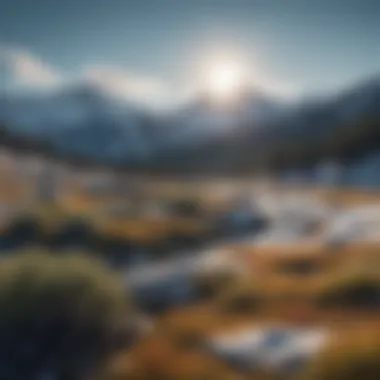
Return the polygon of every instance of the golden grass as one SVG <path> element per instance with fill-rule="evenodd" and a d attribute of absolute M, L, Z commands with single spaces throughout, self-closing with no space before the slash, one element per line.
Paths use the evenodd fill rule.
<path fill-rule="evenodd" d="M 198 221 L 181 218 L 174 218 L 167 220 L 138 219 L 114 220 L 106 220 L 98 225 L 98 231 L 112 237 L 116 237 L 128 239 L 138 242 L 145 243 L 150 243 L 161 240 L 166 238 L 170 238 L 173 234 L 177 234 L 190 237 L 197 236 L 207 233 L 208 229 L 207 224 Z"/>
<path fill-rule="evenodd" d="M 307 244 L 282 247 L 252 248 L 245 246 L 235 246 L 236 253 L 244 260 L 249 273 L 247 278 L 221 297 L 233 297 L 241 291 L 260 295 L 263 301 L 260 307 L 249 312 L 231 313 L 221 312 L 219 298 L 201 304 L 172 311 L 156 319 L 157 325 L 152 334 L 137 345 L 128 355 L 119 357 L 114 364 L 114 379 L 222 379 L 253 379 L 253 375 L 242 376 L 219 361 L 192 349 L 192 343 L 218 333 L 254 325 L 261 326 L 272 323 L 306 324 L 321 324 L 328 327 L 338 336 L 347 336 L 343 343 L 334 343 L 312 366 L 304 380 L 328 380 L 334 378 L 319 371 L 324 365 L 334 375 L 339 374 L 347 360 L 355 360 L 355 352 L 367 353 L 371 359 L 373 350 L 378 358 L 380 338 L 369 345 L 372 350 L 367 351 L 357 344 L 358 339 L 366 340 L 373 331 L 380 331 L 380 312 L 361 309 L 321 308 L 315 302 L 316 297 L 332 288 L 343 279 L 358 276 L 380 278 L 380 244 L 360 244 L 330 249 L 318 244 Z M 58 228 L 67 217 L 79 214 L 88 215 L 89 220 L 95 227 L 96 232 L 109 236 L 128 239 L 144 243 L 153 243 L 176 234 L 194 237 L 207 233 L 209 226 L 196 220 L 180 218 L 165 220 L 133 219 L 115 220 L 94 216 L 96 210 L 117 200 L 104 198 L 77 197 L 68 199 L 60 206 L 38 206 L 36 213 L 50 232 Z M 379 194 L 350 191 L 314 190 L 315 194 L 323 199 L 344 205 L 355 205 L 380 202 Z M 301 275 L 289 269 L 301 262 L 306 262 L 316 270 Z M 179 186 L 170 189 L 176 197 L 183 200 L 183 189 Z"/>
<path fill-rule="evenodd" d="M 380 378 L 380 325 L 371 324 L 366 326 L 347 331 L 343 334 L 336 335 L 329 345 L 315 359 L 305 370 L 299 377 L 299 380 L 333 380 L 337 379 L 348 380 L 355 380 L 359 379 L 374 380 Z"/>
<path fill-rule="evenodd" d="M 302 376 L 302 380 L 355 379 L 344 372 L 344 364 L 359 355 L 370 355 L 367 359 L 368 366 L 374 366 L 380 354 L 380 310 L 371 310 L 360 308 L 321 308 L 314 300 L 323 292 L 334 286 L 345 278 L 354 276 L 375 277 L 380 280 L 380 246 L 372 244 L 355 244 L 332 252 L 321 247 L 317 249 L 305 249 L 285 257 L 280 250 L 269 255 L 255 251 L 246 256 L 251 259 L 255 256 L 262 260 L 260 270 L 254 270 L 259 260 L 252 260 L 252 272 L 239 286 L 246 292 L 258 293 L 265 299 L 260 308 L 252 312 L 232 313 L 221 312 L 216 299 L 201 304 L 172 311 L 157 319 L 156 328 L 151 337 L 145 341 L 144 345 L 132 351 L 132 363 L 135 359 L 144 368 L 150 350 L 159 351 L 160 344 L 152 341 L 171 341 L 175 355 L 172 359 L 166 359 L 166 366 L 174 365 L 179 378 L 188 371 L 186 360 L 182 358 L 183 348 L 190 342 L 208 338 L 216 334 L 254 326 L 262 327 L 274 323 L 282 323 L 294 325 L 320 325 L 328 327 L 333 335 L 332 343 Z M 278 264 L 301 259 L 308 259 L 319 264 L 319 272 L 303 276 L 283 273 L 278 271 Z M 366 341 L 373 332 L 379 336 L 365 349 Z M 210 363 L 210 376 L 214 373 L 220 375 Z M 242 379 L 252 379 L 253 374 L 245 374 Z M 164 359 L 156 360 L 164 366 Z M 364 342 L 357 345 L 358 338 Z M 378 377 L 365 377 L 370 380 Z"/>
<path fill-rule="evenodd" d="M 380 195 L 378 191 L 369 191 L 348 188 L 342 189 L 335 189 L 319 188 L 310 190 L 310 193 L 323 200 L 330 204 L 334 204 L 344 206 L 352 206 L 370 204 L 376 203 L 380 203 Z"/>
<path fill-rule="evenodd" d="M 192 238 L 202 237 L 210 231 L 210 227 L 207 222 L 201 221 L 196 218 L 173 217 L 168 219 L 137 218 L 116 218 L 100 212 L 107 204 L 105 199 L 99 200 L 94 202 L 90 200 L 71 203 L 66 199 L 65 201 L 52 203 L 46 202 L 34 202 L 9 219 L 0 224 L 0 228 L 4 231 L 19 219 L 29 219 L 34 220 L 43 233 L 48 235 L 57 232 L 63 225 L 69 221 L 80 219 L 90 225 L 96 235 L 144 244 L 159 244 L 164 241 L 173 237 Z M 108 203 L 108 206 L 116 201 L 113 200 Z"/>
<path fill-rule="evenodd" d="M 127 356 L 118 358 L 113 367 L 113 373 L 118 375 L 117 379 L 166 379 L 171 380 L 184 379 L 193 380 L 197 379 L 212 380 L 239 380 L 245 378 L 234 371 L 221 361 L 214 358 L 209 355 L 205 355 L 198 350 L 187 347 L 180 348 L 177 342 L 169 336 L 165 334 L 158 334 L 147 339 L 136 346 L 132 353 Z M 128 361 L 128 366 L 126 369 L 124 362 Z"/>

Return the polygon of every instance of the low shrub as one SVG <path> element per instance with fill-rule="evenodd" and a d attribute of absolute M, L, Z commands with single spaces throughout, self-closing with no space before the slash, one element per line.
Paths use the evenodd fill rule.
<path fill-rule="evenodd" d="M 322 267 L 321 263 L 313 258 L 297 258 L 293 259 L 288 259 L 280 260 L 276 265 L 276 272 L 283 274 L 290 275 L 303 275 L 305 276 L 315 274 L 321 271 Z"/>
<path fill-rule="evenodd" d="M 331 280 L 324 285 L 317 296 L 317 305 L 324 307 L 357 308 L 367 308 L 380 307 L 380 277 L 371 275 L 364 273 L 359 273 L 357 274 L 352 274 Z"/>
<path fill-rule="evenodd" d="M 59 257 L 35 253 L 27 253 L 3 260 L 0 271 L 0 378 L 5 380 L 18 379 L 30 380 L 40 378 L 68 379 L 75 380 L 84 378 L 96 368 L 101 367 L 109 356 L 132 340 L 132 324 L 133 308 L 131 303 L 127 301 L 122 284 L 115 274 L 99 264 L 84 257 L 76 256 Z"/>
<path fill-rule="evenodd" d="M 262 304 L 263 298 L 258 292 L 252 283 L 246 280 L 241 280 L 236 282 L 223 291 L 217 299 L 217 306 L 220 311 L 227 313 L 249 313 L 254 312 L 258 310 Z"/>
<path fill-rule="evenodd" d="M 20 248 L 27 245 L 37 244 L 40 240 L 42 235 L 42 228 L 41 224 L 37 218 L 32 215 L 21 215 L 13 220 L 1 231 L 0 238 L 2 243 L 2 247 L 9 250 Z"/>
<path fill-rule="evenodd" d="M 196 288 L 201 298 L 208 299 L 214 298 L 220 294 L 224 291 L 236 281 L 236 276 L 230 270 L 214 270 L 200 273 L 196 279 Z"/>
<path fill-rule="evenodd" d="M 82 219 L 77 217 L 67 217 L 61 221 L 54 231 L 50 232 L 46 237 L 46 241 L 44 243 L 52 248 L 57 250 L 62 249 L 73 247 L 80 247 L 84 248 L 88 247 L 94 238 L 91 224 Z"/>

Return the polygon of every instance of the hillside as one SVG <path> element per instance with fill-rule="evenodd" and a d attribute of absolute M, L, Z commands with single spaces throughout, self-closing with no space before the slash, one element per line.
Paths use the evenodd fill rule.
<path fill-rule="evenodd" d="M 245 174 L 259 171 L 281 173 L 288 169 L 301 169 L 314 170 L 315 165 L 322 161 L 337 161 L 347 165 L 376 152 L 380 147 L 380 79 L 375 77 L 340 94 L 317 100 L 305 100 L 299 103 L 287 104 L 260 92 L 247 90 L 229 107 L 219 108 L 206 98 L 202 97 L 175 111 L 159 115 L 131 104 L 126 104 L 111 98 L 94 87 L 86 87 L 66 89 L 58 93 L 20 99 L 16 97 L 1 99 L 3 113 L 0 117 L 4 125 L 12 126 L 12 132 L 26 141 L 33 141 L 39 148 L 49 146 L 50 154 L 81 158 L 92 162 L 151 172 L 222 174 Z"/>

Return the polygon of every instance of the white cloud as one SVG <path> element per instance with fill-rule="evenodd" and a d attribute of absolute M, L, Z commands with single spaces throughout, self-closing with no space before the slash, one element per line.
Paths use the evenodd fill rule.
<path fill-rule="evenodd" d="M 0 45 L 0 64 L 5 65 L 15 86 L 39 88 L 58 88 L 64 85 L 74 85 L 85 82 L 91 83 L 114 96 L 143 103 L 151 107 L 161 108 L 172 107 L 195 96 L 204 89 L 204 80 L 200 83 L 192 78 L 188 77 L 189 82 L 170 86 L 159 79 L 143 75 L 138 75 L 133 73 L 121 66 L 92 63 L 79 68 L 77 74 L 72 77 L 64 76 L 61 71 L 33 53 L 26 49 L 12 47 Z M 299 91 L 292 86 L 273 79 L 256 69 L 252 74 L 252 87 L 258 87 L 267 92 L 287 98 L 297 97 Z"/>
<path fill-rule="evenodd" d="M 78 74 L 71 78 L 65 76 L 56 68 L 51 65 L 47 62 L 26 49 L 22 49 L 0 45 L 0 64 L 5 65 L 15 86 L 24 86 L 36 88 L 50 88 L 59 87 L 65 85 L 75 85 L 84 81 L 95 85 L 112 95 L 120 98 L 129 99 L 151 105 L 158 105 L 164 101 L 166 93 L 163 83 L 157 79 L 131 73 L 123 68 L 118 66 L 95 64 L 88 65 L 78 71 Z"/>
<path fill-rule="evenodd" d="M 16 85 L 36 87 L 50 87 L 60 85 L 63 81 L 63 76 L 59 71 L 38 57 L 26 50 L 2 47 L 0 47 L 0 60 L 10 72 L 11 75 Z"/>
<path fill-rule="evenodd" d="M 94 84 L 113 95 L 124 98 L 131 98 L 139 101 L 151 103 L 157 101 L 158 98 L 162 99 L 165 92 L 164 84 L 160 81 L 154 78 L 133 74 L 120 67 L 115 66 L 96 65 L 88 67 L 83 70 L 82 76 L 84 80 Z"/>

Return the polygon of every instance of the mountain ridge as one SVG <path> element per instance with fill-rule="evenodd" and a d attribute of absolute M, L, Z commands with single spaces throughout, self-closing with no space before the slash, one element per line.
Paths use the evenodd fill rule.
<path fill-rule="evenodd" d="M 331 153 L 332 146 L 340 139 L 348 142 L 347 134 L 360 136 L 361 145 L 364 140 L 376 137 L 380 118 L 380 76 L 375 76 L 334 96 L 313 101 L 305 101 L 292 104 L 284 104 L 264 93 L 253 89 L 245 90 L 236 102 L 227 107 L 214 104 L 213 100 L 203 96 L 174 111 L 160 115 L 131 103 L 123 103 L 94 87 L 84 86 L 63 89 L 52 94 L 20 98 L 3 97 L 0 101 L 0 123 L 15 129 L 19 133 L 39 139 L 66 155 L 76 155 L 111 165 L 157 171 L 229 171 L 262 170 L 289 165 L 299 165 L 327 157 L 338 156 L 338 152 Z M 304 163 L 289 159 L 293 155 L 298 155 L 298 161 L 303 159 Z M 299 153 L 309 148 L 309 152 Z"/>

